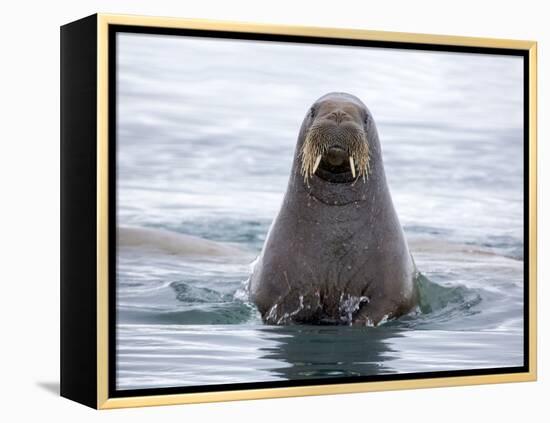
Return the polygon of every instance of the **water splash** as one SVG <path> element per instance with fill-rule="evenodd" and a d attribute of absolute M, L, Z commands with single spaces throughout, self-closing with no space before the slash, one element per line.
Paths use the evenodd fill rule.
<path fill-rule="evenodd" d="M 353 316 L 360 308 L 364 304 L 368 304 L 370 301 L 369 297 L 365 296 L 353 296 L 349 294 L 344 295 L 344 292 L 340 296 L 340 302 L 339 307 L 340 319 L 343 323 L 351 325 L 353 321 Z"/>

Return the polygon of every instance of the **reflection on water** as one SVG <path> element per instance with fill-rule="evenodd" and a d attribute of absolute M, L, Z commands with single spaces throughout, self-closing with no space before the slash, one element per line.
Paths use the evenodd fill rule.
<path fill-rule="evenodd" d="M 238 244 L 245 252 L 241 258 L 188 257 L 119 246 L 117 264 L 117 386 L 121 389 L 198 385 L 514 366 L 523 365 L 523 326 L 522 61 L 512 57 L 229 41 L 143 35 L 118 35 L 117 213 L 119 225 L 165 229 L 219 242 Z M 260 250 L 285 189 L 299 126 L 307 108 L 316 98 L 329 91 L 349 91 L 364 100 L 377 120 L 391 194 L 416 262 L 424 277 L 420 282 L 423 298 L 418 312 L 376 328 L 308 326 L 271 327 L 263 325 L 254 306 L 248 303 L 243 289 L 251 262 Z"/>
<path fill-rule="evenodd" d="M 384 356 L 391 352 L 391 347 L 386 341 L 391 338 L 399 336 L 399 330 L 374 330 L 370 328 L 345 327 L 341 328 L 333 327 L 318 327 L 305 326 L 301 327 L 288 327 L 278 331 L 287 335 L 280 344 L 267 350 L 266 358 L 272 358 L 291 365 L 276 369 L 272 372 L 284 379 L 299 379 L 331 377 L 347 377 L 389 373 L 393 372 L 390 360 L 385 360 Z"/>
<path fill-rule="evenodd" d="M 128 386 L 143 386 L 148 383 L 159 387 L 158 379 L 163 380 L 161 386 L 172 386 L 265 381 L 296 379 L 344 377 L 391 373 L 396 372 L 391 363 L 395 353 L 389 340 L 401 336 L 399 329 L 381 329 L 345 327 L 319 327 L 311 326 L 275 327 L 251 325 L 245 328 L 231 325 L 202 326 L 182 325 L 160 326 L 155 325 L 147 326 L 121 325 L 118 330 L 121 344 L 132 343 L 127 347 L 119 347 L 118 354 L 122 362 L 118 372 Z"/>

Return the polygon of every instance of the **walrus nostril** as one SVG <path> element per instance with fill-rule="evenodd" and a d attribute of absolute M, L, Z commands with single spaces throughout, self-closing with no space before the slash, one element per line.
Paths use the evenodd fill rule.
<path fill-rule="evenodd" d="M 343 148 L 339 147 L 332 147 L 328 149 L 325 155 L 325 158 L 328 163 L 333 166 L 340 166 L 348 160 L 348 154 Z"/>
<path fill-rule="evenodd" d="M 328 115 L 328 118 L 336 122 L 338 126 L 344 120 L 347 115 L 345 112 L 336 110 Z"/>

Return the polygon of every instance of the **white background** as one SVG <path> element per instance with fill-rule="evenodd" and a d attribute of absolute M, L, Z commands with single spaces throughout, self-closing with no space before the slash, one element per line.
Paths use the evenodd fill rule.
<path fill-rule="evenodd" d="M 3 2 L 1 31 L 0 102 L 2 107 L 0 169 L 2 200 L 0 226 L 2 283 L 0 299 L 2 337 L 0 379 L 1 398 L 0 417 L 3 421 L 21 421 L 29 419 L 88 421 L 100 419 L 107 421 L 220 421 L 224 420 L 289 422 L 307 419 L 313 421 L 392 421 L 399 420 L 428 422 L 509 421 L 547 421 L 550 386 L 547 361 L 549 306 L 546 284 L 550 275 L 550 262 L 543 258 L 548 255 L 549 228 L 543 219 L 548 203 L 542 188 L 550 177 L 547 138 L 549 129 L 548 116 L 550 97 L 544 76 L 550 74 L 550 27 L 543 1 L 375 1 L 256 1 L 233 0 L 167 1 L 34 1 Z M 537 40 L 539 44 L 539 317 L 539 382 L 529 383 L 390 392 L 148 408 L 96 412 L 57 396 L 59 377 L 59 33 L 60 25 L 96 12 L 103 12 L 218 19 L 285 24 L 307 25 Z"/>

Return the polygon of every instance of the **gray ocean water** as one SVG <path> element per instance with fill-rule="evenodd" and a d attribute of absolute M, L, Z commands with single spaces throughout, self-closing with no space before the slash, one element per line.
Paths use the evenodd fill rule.
<path fill-rule="evenodd" d="M 246 253 L 230 257 L 192 256 L 119 245 L 117 260 L 117 389 L 133 389 L 401 373 L 521 366 L 523 362 L 523 102 L 521 58 L 501 56 L 218 40 L 179 37 L 127 34 L 118 36 L 117 218 L 119 226 L 162 229 L 239 246 Z M 255 307 L 246 300 L 245 281 L 284 195 L 299 126 L 310 105 L 320 96 L 335 90 L 355 94 L 368 105 L 378 125 L 387 177 L 394 203 L 421 274 L 422 305 L 414 313 L 378 327 L 320 326 L 264 326 Z"/>

